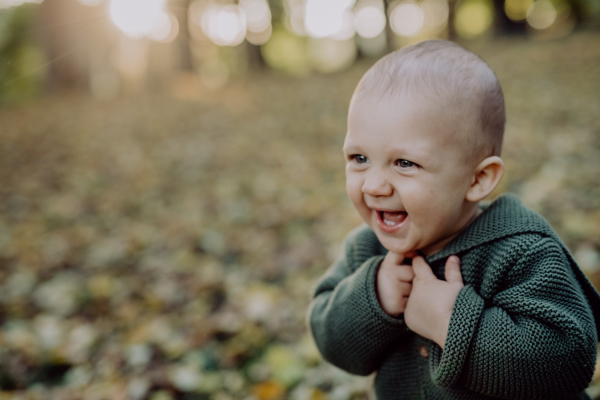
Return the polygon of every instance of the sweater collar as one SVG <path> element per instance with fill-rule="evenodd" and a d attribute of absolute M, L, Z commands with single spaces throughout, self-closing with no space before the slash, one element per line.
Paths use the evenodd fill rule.
<path fill-rule="evenodd" d="M 426 258 L 430 263 L 471 249 L 478 246 L 512 235 L 524 233 L 537 233 L 547 236 L 554 236 L 553 230 L 545 219 L 535 212 L 523 206 L 519 199 L 513 194 L 503 194 L 491 204 L 484 208 L 483 212 L 464 230 L 441 250 Z"/>

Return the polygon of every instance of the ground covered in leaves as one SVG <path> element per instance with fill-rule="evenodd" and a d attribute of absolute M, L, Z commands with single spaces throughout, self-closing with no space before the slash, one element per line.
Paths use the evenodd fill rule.
<path fill-rule="evenodd" d="M 201 90 L 190 95 L 146 94 L 99 104 L 85 94 L 50 97 L 0 111 L 0 399 L 151 399 L 346 400 L 369 398 L 369 379 L 350 376 L 322 362 L 307 334 L 304 321 L 311 286 L 335 257 L 345 234 L 360 222 L 345 196 L 342 146 L 348 102 L 354 87 L 371 62 L 362 61 L 347 71 L 333 75 L 292 78 L 264 72 L 232 83 L 219 90 Z M 527 204 L 546 216 L 565 240 L 592 280 L 600 287 L 600 118 L 600 34 L 576 33 L 564 39 L 542 42 L 509 37 L 473 47 L 496 71 L 505 90 L 508 118 L 504 155 L 508 170 L 499 191 L 517 192 Z"/>

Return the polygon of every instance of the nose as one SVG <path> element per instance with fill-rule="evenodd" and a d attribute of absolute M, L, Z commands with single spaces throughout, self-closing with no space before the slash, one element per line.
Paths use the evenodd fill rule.
<path fill-rule="evenodd" d="M 366 173 L 365 179 L 363 183 L 362 190 L 363 193 L 373 197 L 390 196 L 393 194 L 393 188 L 386 178 L 384 174 L 380 171 L 374 169 Z"/>

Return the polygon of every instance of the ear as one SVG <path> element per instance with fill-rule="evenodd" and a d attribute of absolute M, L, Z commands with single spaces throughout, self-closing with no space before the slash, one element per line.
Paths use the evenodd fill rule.
<path fill-rule="evenodd" d="M 486 158 L 477 166 L 470 186 L 465 197 L 467 201 L 476 202 L 482 200 L 492 192 L 498 184 L 504 173 L 504 164 L 501 158 L 497 156 L 493 156 Z"/>

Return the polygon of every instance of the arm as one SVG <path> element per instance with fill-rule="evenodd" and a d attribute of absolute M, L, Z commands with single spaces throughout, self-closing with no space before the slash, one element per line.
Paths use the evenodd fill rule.
<path fill-rule="evenodd" d="M 407 330 L 403 319 L 391 317 L 384 312 L 379 305 L 375 288 L 375 281 L 378 268 L 385 255 L 374 255 L 377 251 L 367 251 L 369 246 L 364 245 L 364 230 L 346 241 L 343 255 L 327 272 L 317 285 L 308 315 L 310 330 L 321 353 L 327 361 L 353 374 L 368 375 L 378 368 L 388 346 Z"/>
<path fill-rule="evenodd" d="M 461 289 L 454 304 L 444 348 L 438 367 L 432 373 L 433 381 L 443 387 L 460 386 L 482 394 L 513 399 L 548 399 L 565 398 L 581 393 L 588 386 L 594 371 L 596 356 L 597 335 L 594 320 L 589 305 L 560 246 L 551 239 L 542 239 L 531 246 L 507 274 L 505 281 L 508 288 L 495 295 L 488 305 L 470 284 Z"/>

